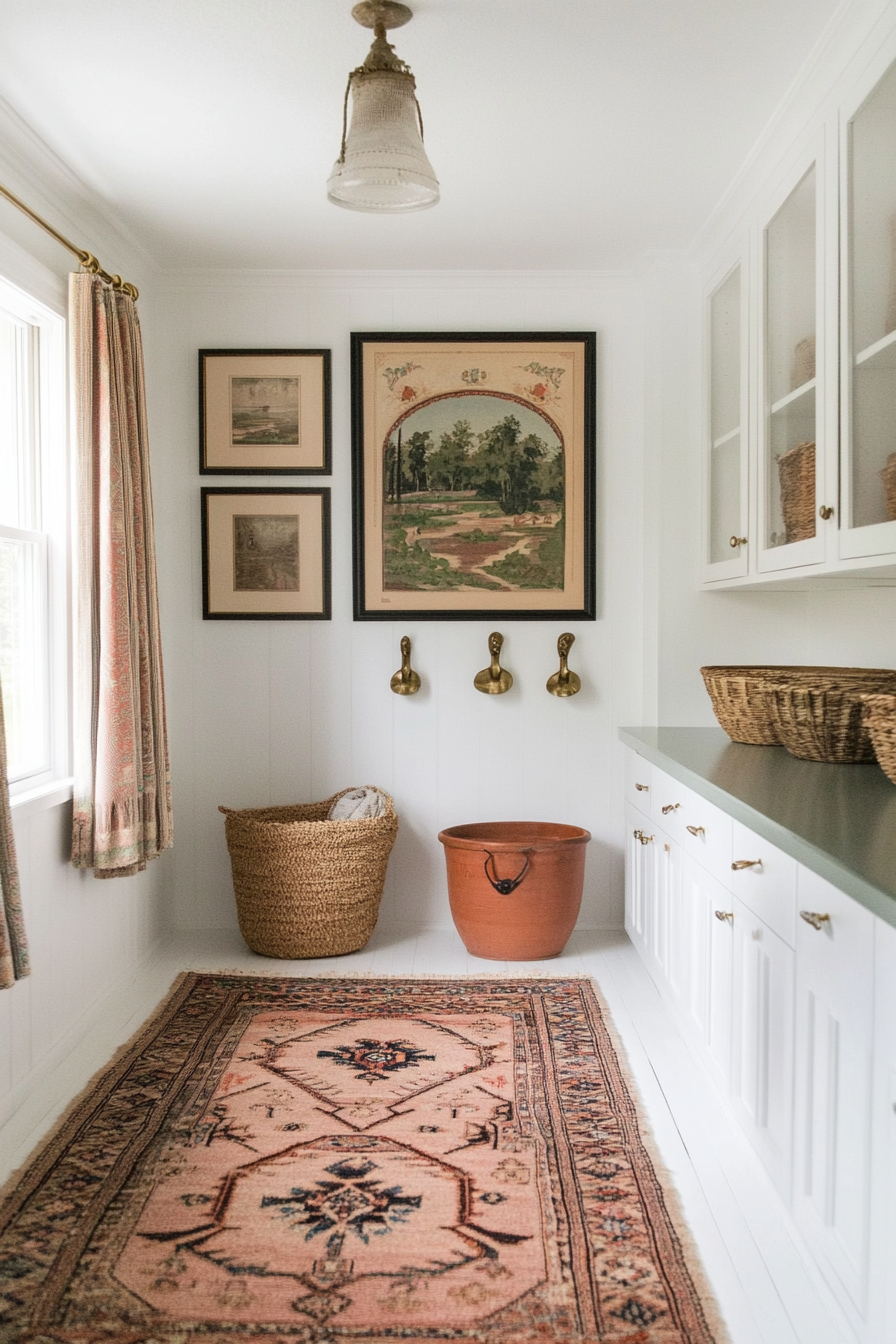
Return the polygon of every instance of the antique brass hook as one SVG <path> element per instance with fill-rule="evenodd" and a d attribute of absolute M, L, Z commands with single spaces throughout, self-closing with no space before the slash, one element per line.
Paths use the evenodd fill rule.
<path fill-rule="evenodd" d="M 546 683 L 546 689 L 552 694 L 559 697 L 569 697 L 579 692 L 581 688 L 581 680 L 577 674 L 568 670 L 568 655 L 575 638 L 573 633 L 564 633 L 558 638 L 557 647 L 560 658 L 560 666 L 559 671 L 553 674 Z"/>
<path fill-rule="evenodd" d="M 500 666 L 499 657 L 503 642 L 503 636 L 497 632 L 493 632 L 489 637 L 488 642 L 489 652 L 491 656 L 490 666 L 479 672 L 474 679 L 474 685 L 476 689 L 483 693 L 495 695 L 507 692 L 513 686 L 513 678 L 510 672 Z"/>
<path fill-rule="evenodd" d="M 400 642 L 400 647 L 402 659 L 401 668 L 392 676 L 390 684 L 391 690 L 398 695 L 412 695 L 418 692 L 421 686 L 421 679 L 418 673 L 412 669 L 410 662 L 411 648 L 411 639 L 405 635 Z"/>

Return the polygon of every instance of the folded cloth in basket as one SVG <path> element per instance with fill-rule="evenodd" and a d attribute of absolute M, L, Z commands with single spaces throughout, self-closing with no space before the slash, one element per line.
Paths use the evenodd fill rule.
<path fill-rule="evenodd" d="M 356 820 L 381 817 L 386 811 L 386 796 L 378 789 L 372 786 L 365 786 L 347 791 L 333 803 L 328 815 L 329 820 Z"/>

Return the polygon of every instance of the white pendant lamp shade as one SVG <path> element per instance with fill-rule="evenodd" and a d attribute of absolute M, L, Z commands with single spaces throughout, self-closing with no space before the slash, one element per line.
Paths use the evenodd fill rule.
<path fill-rule="evenodd" d="M 424 148 L 419 107 L 416 97 L 414 76 L 385 40 L 386 26 L 381 17 L 386 7 L 375 3 L 357 7 L 353 12 L 358 21 L 376 28 L 376 37 L 364 65 L 350 74 L 349 88 L 352 98 L 351 126 L 343 138 L 342 151 L 328 180 L 328 200 L 341 207 L 358 211 L 395 213 L 417 211 L 436 205 L 439 199 L 439 185 Z M 410 17 L 404 6 L 393 5 L 391 11 L 403 10 Z M 362 19 L 361 10 L 369 11 Z"/>

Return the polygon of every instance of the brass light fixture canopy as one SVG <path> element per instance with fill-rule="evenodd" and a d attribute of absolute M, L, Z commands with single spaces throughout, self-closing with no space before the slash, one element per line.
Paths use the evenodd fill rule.
<path fill-rule="evenodd" d="M 396 0 L 362 0 L 351 12 L 358 23 L 374 30 L 374 40 L 364 64 L 350 73 L 345 96 L 341 152 L 328 181 L 328 200 L 343 208 L 376 213 L 407 213 L 431 207 L 439 201 L 439 185 L 423 145 L 423 126 L 414 77 L 408 66 L 396 54 L 386 39 L 387 30 L 405 25 L 413 15 L 409 7 Z M 348 127 L 348 96 L 352 96 L 352 119 Z"/>

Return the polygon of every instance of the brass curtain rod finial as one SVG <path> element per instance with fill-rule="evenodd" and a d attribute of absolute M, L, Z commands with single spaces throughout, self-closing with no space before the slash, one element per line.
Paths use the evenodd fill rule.
<path fill-rule="evenodd" d="M 560 635 L 557 642 L 557 650 L 560 657 L 560 669 L 547 680 L 546 687 L 549 693 L 558 697 L 567 698 L 579 692 L 581 688 L 581 681 L 578 675 L 568 669 L 568 655 L 575 638 L 574 634 L 568 632 Z"/>
<path fill-rule="evenodd" d="M 411 650 L 411 639 L 405 635 L 400 642 L 400 647 L 402 660 L 400 669 L 391 677 L 390 688 L 396 694 L 405 696 L 416 694 L 421 688 L 421 679 L 418 673 L 412 669 L 410 662 Z"/>
<path fill-rule="evenodd" d="M 513 678 L 510 672 L 500 667 L 499 656 L 505 638 L 498 632 L 493 632 L 489 637 L 488 642 L 489 652 L 491 656 L 490 665 L 478 673 L 474 679 L 474 687 L 482 693 L 493 695 L 503 694 L 510 690 L 513 684 Z"/>

